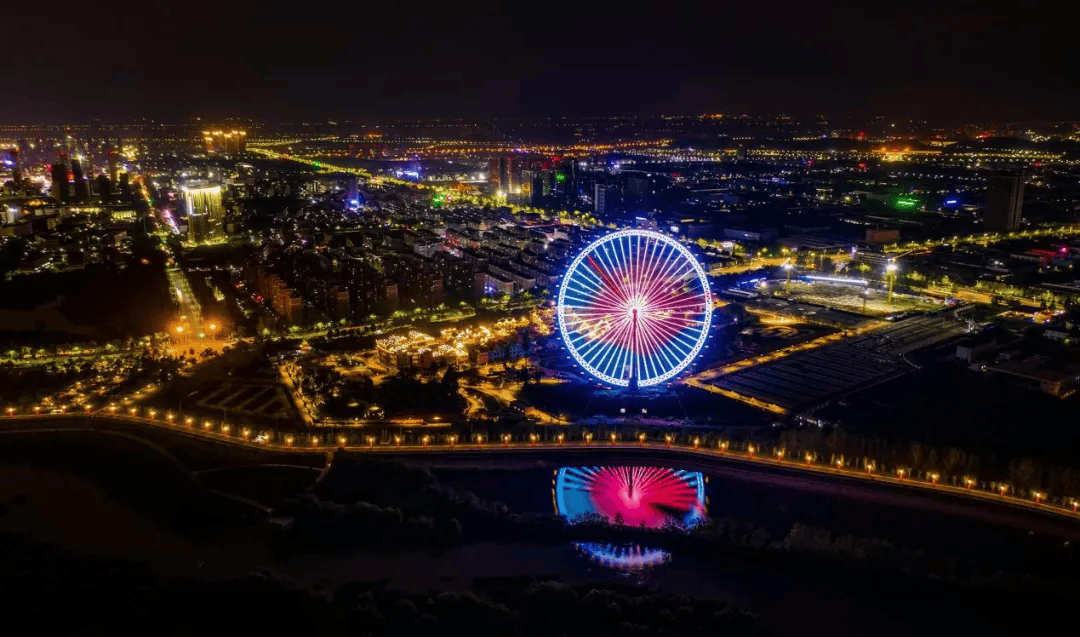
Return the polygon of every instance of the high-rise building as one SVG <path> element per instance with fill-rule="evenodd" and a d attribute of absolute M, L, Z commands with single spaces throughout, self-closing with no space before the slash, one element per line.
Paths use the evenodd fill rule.
<path fill-rule="evenodd" d="M 557 169 L 555 187 L 558 195 L 576 197 L 577 193 L 577 166 L 576 161 L 572 159 L 568 159 L 563 162 L 561 166 Z"/>
<path fill-rule="evenodd" d="M 119 193 L 121 198 L 126 201 L 130 201 L 132 196 L 132 189 L 131 189 L 129 173 L 125 172 L 119 175 L 118 186 Z"/>
<path fill-rule="evenodd" d="M 521 197 L 522 201 L 531 202 L 534 184 L 534 182 L 538 176 L 538 171 L 527 169 L 521 171 Z"/>
<path fill-rule="evenodd" d="M 209 239 L 209 228 L 207 215 L 200 213 L 189 213 L 187 216 L 187 229 L 188 241 L 193 244 L 199 244 L 203 243 Z"/>
<path fill-rule="evenodd" d="M 499 183 L 498 190 L 504 194 L 508 194 L 510 191 L 510 159 L 505 157 L 500 157 L 498 160 L 498 179 Z"/>
<path fill-rule="evenodd" d="M 9 148 L 9 155 L 11 163 L 13 181 L 18 185 L 22 178 L 22 167 L 19 148 Z"/>
<path fill-rule="evenodd" d="M 227 136 L 227 153 L 234 155 L 246 152 L 246 131 L 242 131 L 232 130 Z"/>
<path fill-rule="evenodd" d="M 186 187 L 183 189 L 189 227 L 188 233 L 190 242 L 197 243 L 220 238 L 223 234 L 224 211 L 221 186 Z"/>
<path fill-rule="evenodd" d="M 246 151 L 246 131 L 234 130 L 226 131 L 216 130 L 214 131 L 202 131 L 203 139 L 207 153 L 222 153 L 230 155 L 236 155 Z"/>
<path fill-rule="evenodd" d="M 89 201 L 89 191 L 87 183 L 83 173 L 81 162 L 78 158 L 71 159 L 71 165 L 73 180 L 74 201 L 81 203 Z"/>
<path fill-rule="evenodd" d="M 357 176 L 351 174 L 346 177 L 345 194 L 345 206 L 352 209 L 358 208 L 360 203 L 359 198 L 359 188 Z"/>
<path fill-rule="evenodd" d="M 539 175 L 538 179 L 534 181 L 533 191 L 535 196 L 551 196 L 554 192 L 555 174 L 550 170 L 542 170 Z"/>
<path fill-rule="evenodd" d="M 1020 172 L 1002 172 L 991 175 L 988 179 L 984 201 L 983 226 L 986 231 L 1013 231 L 1019 228 L 1022 214 L 1024 183 L 1024 175 Z"/>
<path fill-rule="evenodd" d="M 217 152 L 223 133 L 219 131 L 204 131 L 202 133 L 206 151 L 209 153 Z"/>
<path fill-rule="evenodd" d="M 106 174 L 99 174 L 95 180 L 94 190 L 98 198 L 105 201 L 111 201 L 113 197 L 113 184 Z"/>
<path fill-rule="evenodd" d="M 604 215 L 607 210 L 608 187 L 603 184 L 594 184 L 594 212 L 599 216 Z"/>
<path fill-rule="evenodd" d="M 66 153 L 60 153 L 59 160 L 51 165 L 50 169 L 52 184 L 51 194 L 54 198 L 61 202 L 66 202 L 70 200 L 69 179 L 67 162 L 68 158 Z"/>
<path fill-rule="evenodd" d="M 119 153 L 115 150 L 109 150 L 107 154 L 107 169 L 109 178 L 114 185 L 117 184 L 119 176 Z"/>

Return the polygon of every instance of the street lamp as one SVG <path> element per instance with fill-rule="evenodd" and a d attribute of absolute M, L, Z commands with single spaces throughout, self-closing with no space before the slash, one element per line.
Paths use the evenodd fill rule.
<path fill-rule="evenodd" d="M 793 269 L 793 265 L 789 262 L 785 262 L 781 267 L 785 270 L 786 276 L 786 282 L 785 295 L 790 295 L 791 273 Z"/>
<path fill-rule="evenodd" d="M 561 445 L 564 441 L 565 435 L 561 433 L 557 435 L 557 444 Z"/>
<path fill-rule="evenodd" d="M 970 491 L 973 487 L 976 482 L 973 478 L 967 477 L 969 478 L 965 478 L 965 483 L 967 487 Z"/>
<path fill-rule="evenodd" d="M 720 441 L 718 444 L 719 451 L 723 453 L 727 451 L 729 444 L 727 441 Z"/>
<path fill-rule="evenodd" d="M 904 477 L 905 471 L 902 467 L 901 469 L 897 469 L 897 471 L 898 479 L 902 481 Z"/>
<path fill-rule="evenodd" d="M 367 440 L 369 447 L 373 447 L 373 446 L 375 442 L 375 438 L 376 437 L 368 435 L 370 436 L 367 436 Z"/>
<path fill-rule="evenodd" d="M 782 449 L 776 451 L 776 455 L 779 462 L 783 460 L 785 453 L 786 452 Z"/>
<path fill-rule="evenodd" d="M 586 445 L 590 444 L 593 436 L 591 432 L 586 432 L 582 435 Z"/>
<path fill-rule="evenodd" d="M 756 450 L 753 444 L 749 445 L 748 446 L 748 455 L 754 455 L 754 454 Z"/>
<path fill-rule="evenodd" d="M 533 433 L 531 434 L 530 435 L 530 441 L 532 445 L 536 445 L 538 437 L 537 434 Z"/>
<path fill-rule="evenodd" d="M 666 436 L 665 434 L 665 444 L 670 447 L 673 442 L 673 437 L 671 434 L 667 434 Z"/>
<path fill-rule="evenodd" d="M 805 460 L 807 465 L 808 465 L 812 464 L 813 458 L 813 454 L 809 452 L 808 451 L 805 455 Z"/>
<path fill-rule="evenodd" d="M 292 446 L 294 441 L 294 438 L 290 435 L 285 437 L 285 442 L 287 446 Z"/>
<path fill-rule="evenodd" d="M 893 290 L 895 281 L 897 274 L 898 266 L 895 262 L 890 260 L 885 269 L 886 271 L 886 277 L 888 284 L 888 290 L 887 303 L 892 306 L 893 300 Z"/>
<path fill-rule="evenodd" d="M 501 437 L 504 444 L 504 446 L 509 446 L 509 445 L 511 438 L 510 434 L 506 433 L 504 433 Z"/>
<path fill-rule="evenodd" d="M 938 473 L 932 473 L 930 476 L 932 484 L 936 484 L 939 478 L 940 477 Z"/>

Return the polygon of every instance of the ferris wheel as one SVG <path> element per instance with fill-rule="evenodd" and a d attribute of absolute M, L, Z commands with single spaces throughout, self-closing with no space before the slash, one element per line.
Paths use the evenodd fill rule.
<path fill-rule="evenodd" d="M 558 324 L 565 344 L 576 362 L 597 378 L 614 386 L 629 387 L 657 385 L 671 378 L 686 368 L 704 345 L 711 324 L 712 298 L 704 270 L 687 248 L 670 237 L 657 232 L 641 230 L 625 230 L 610 234 L 590 244 L 573 261 L 561 284 L 557 307 Z"/>

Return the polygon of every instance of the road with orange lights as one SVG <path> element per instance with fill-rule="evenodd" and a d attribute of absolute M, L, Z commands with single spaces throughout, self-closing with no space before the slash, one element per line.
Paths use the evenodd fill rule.
<path fill-rule="evenodd" d="M 1033 500 L 1014 496 L 1007 491 L 991 492 L 977 488 L 978 481 L 970 478 L 967 488 L 897 475 L 878 475 L 873 462 L 862 468 L 845 465 L 831 466 L 814 461 L 812 455 L 804 459 L 787 457 L 783 450 L 767 453 L 752 444 L 739 451 L 722 442 L 713 447 L 702 446 L 697 438 L 683 442 L 668 434 L 665 440 L 594 440 L 588 432 L 584 440 L 572 441 L 562 434 L 543 442 L 534 433 L 522 439 L 505 434 L 501 440 L 487 440 L 481 435 L 467 444 L 454 434 L 424 435 L 421 444 L 407 445 L 397 435 L 386 445 L 373 436 L 332 439 L 279 436 L 278 442 L 262 442 L 249 428 L 206 422 L 179 422 L 153 411 L 153 417 L 99 413 L 84 415 L 11 415 L 0 419 L 0 435 L 61 434 L 65 432 L 96 430 L 137 436 L 140 431 L 164 430 L 192 439 L 266 453 L 269 462 L 280 462 L 283 455 L 313 467 L 316 463 L 327 470 L 336 451 L 447 465 L 482 460 L 498 463 L 539 460 L 559 464 L 584 461 L 678 464 L 682 468 L 821 493 L 826 495 L 963 516 L 985 522 L 1050 533 L 1080 540 L 1080 502 L 1048 503 L 1045 494 L 1036 494 Z"/>

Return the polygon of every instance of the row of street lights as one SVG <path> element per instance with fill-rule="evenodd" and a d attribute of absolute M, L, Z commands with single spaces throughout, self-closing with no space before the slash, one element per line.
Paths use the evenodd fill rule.
<path fill-rule="evenodd" d="M 199 429 L 195 416 L 183 417 L 183 426 L 195 432 L 225 437 L 236 442 L 275 446 L 266 433 L 252 437 L 253 431 L 248 427 L 241 427 L 234 438 L 232 434 L 233 428 L 224 422 L 217 426 L 210 420 L 204 420 Z M 329 445 L 322 436 L 312 436 L 305 441 L 292 434 L 285 434 L 282 439 L 285 448 L 294 449 L 302 448 L 315 449 L 330 447 L 367 449 L 385 448 L 376 436 L 368 435 L 363 438 L 363 444 L 350 446 L 350 437 L 341 434 Z M 935 472 L 927 474 L 925 479 L 915 479 L 909 469 L 899 467 L 895 472 L 897 482 L 914 484 L 934 488 L 983 493 L 975 488 L 977 480 L 969 475 L 963 478 L 963 488 L 939 484 L 940 474 Z M 123 415 L 150 423 L 174 426 L 177 417 L 171 412 L 166 412 L 161 419 L 157 410 L 150 408 L 145 409 L 143 418 L 138 417 L 138 407 L 127 408 L 125 415 L 115 403 L 100 410 L 114 416 Z M 769 454 L 764 454 L 759 445 L 748 443 L 744 452 L 734 449 L 728 440 L 718 440 L 715 449 L 722 456 L 758 462 L 770 462 Z M 815 462 L 816 455 L 806 451 L 801 460 L 790 458 L 787 449 L 779 448 L 770 453 L 777 464 L 800 468 L 824 470 L 827 466 Z M 468 446 L 455 434 L 443 434 L 445 448 L 457 449 L 462 441 L 461 448 L 482 449 L 489 440 L 484 433 L 473 434 Z M 685 444 L 679 442 L 673 434 L 664 434 L 664 447 L 705 451 L 710 449 L 699 436 L 694 436 Z M 419 438 L 419 445 L 407 444 L 403 435 L 395 435 L 390 438 L 393 448 L 412 447 L 428 448 L 437 443 L 437 436 L 425 434 Z M 531 447 L 549 443 L 536 433 L 529 433 L 519 441 Z M 863 473 L 855 469 L 847 469 L 843 459 L 837 459 L 833 466 L 836 472 L 855 476 Z M 504 448 L 515 444 L 514 435 L 504 432 L 498 438 Z M 583 431 L 581 436 L 582 446 L 592 446 L 595 437 L 593 432 Z M 863 466 L 866 476 L 873 477 L 878 468 L 874 461 L 866 461 Z M 1047 493 L 1032 491 L 1031 500 L 1037 505 L 1047 502 Z M 557 433 L 552 440 L 556 446 L 565 446 L 568 442 L 566 433 Z M 611 432 L 606 436 L 610 446 L 616 446 L 622 441 L 616 432 Z M 1000 483 L 995 489 L 1001 497 L 1008 497 L 1011 486 Z M 1065 508 L 1075 513 L 1080 509 L 1080 500 L 1069 499 Z M 650 443 L 646 433 L 638 433 L 634 441 L 639 447 Z M 10 418 L 19 415 L 14 407 L 7 407 L 5 411 Z M 87 414 L 93 414 L 93 407 L 87 403 L 83 408 Z M 32 415 L 41 416 L 41 407 L 35 406 Z M 880 478 L 894 479 L 884 475 Z"/>

